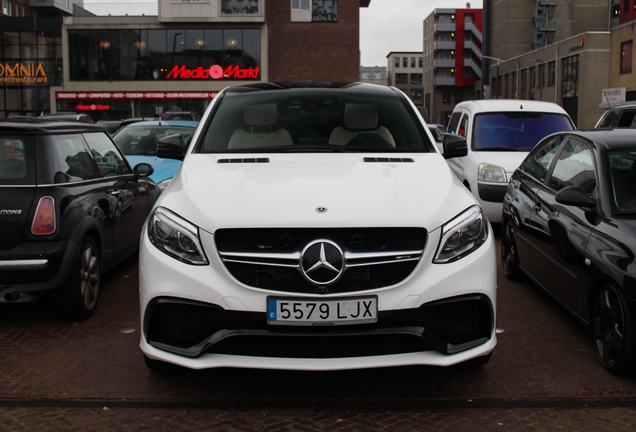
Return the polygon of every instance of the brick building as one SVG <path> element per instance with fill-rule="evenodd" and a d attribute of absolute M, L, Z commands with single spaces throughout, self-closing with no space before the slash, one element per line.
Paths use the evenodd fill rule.
<path fill-rule="evenodd" d="M 275 81 L 358 81 L 360 76 L 359 24 L 361 7 L 368 7 L 371 0 L 158 0 L 158 16 L 89 16 L 85 14 L 64 17 L 60 33 L 51 49 L 40 50 L 37 45 L 37 28 L 28 25 L 12 30 L 14 50 L 0 50 L 4 74 L 0 83 L 0 117 L 15 114 L 37 115 L 41 112 L 85 111 L 95 120 L 143 116 L 148 117 L 167 111 L 194 111 L 200 114 L 218 92 L 229 85 Z M 7 72 L 23 74 L 38 73 L 40 77 L 6 76 Z M 12 102 L 18 95 L 35 101 Z M 7 42 L 5 30 L 0 27 L 1 40 Z M 46 0 L 52 4 L 60 0 Z"/>

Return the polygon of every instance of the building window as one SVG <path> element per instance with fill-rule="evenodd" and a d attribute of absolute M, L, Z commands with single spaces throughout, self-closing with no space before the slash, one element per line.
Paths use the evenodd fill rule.
<path fill-rule="evenodd" d="M 241 14 L 258 14 L 258 0 L 221 0 L 221 7 L 222 13 L 226 15 L 230 14 L 234 15 Z M 206 3 L 210 3 L 210 0 L 188 0 L 188 2 Z M 180 2 L 177 0 L 172 0 L 172 2 Z"/>
<path fill-rule="evenodd" d="M 404 68 L 408 68 L 408 57 L 403 57 L 402 67 Z"/>
<path fill-rule="evenodd" d="M 548 69 L 547 86 L 550 87 L 554 86 L 556 81 L 556 61 L 552 61 L 548 63 Z"/>
<path fill-rule="evenodd" d="M 411 57 L 410 60 L 411 60 L 410 62 L 410 66 L 411 68 L 415 68 L 416 66 L 416 59 L 415 57 Z"/>
<path fill-rule="evenodd" d="M 11 16 L 11 4 L 10 0 L 3 0 L 3 14 L 7 16 Z"/>
<path fill-rule="evenodd" d="M 334 22 L 338 21 L 337 0 L 313 0 L 312 9 L 312 21 L 327 21 Z"/>
<path fill-rule="evenodd" d="M 410 74 L 411 77 L 410 82 L 411 80 L 411 84 L 422 84 L 422 73 L 414 73 Z"/>
<path fill-rule="evenodd" d="M 311 0 L 291 0 L 291 22 L 312 22 L 312 14 L 311 10 L 310 5 Z"/>
<path fill-rule="evenodd" d="M 629 41 L 621 43 L 620 62 L 620 74 L 631 73 L 632 69 L 632 55 L 633 41 Z"/>
<path fill-rule="evenodd" d="M 461 91 L 456 91 L 455 94 L 455 104 L 457 104 L 463 101 L 463 92 Z"/>
<path fill-rule="evenodd" d="M 260 80 L 261 48 L 260 29 L 150 29 L 68 30 L 70 79 L 74 81 L 102 80 L 106 81 L 119 80 L 123 81 L 150 80 L 185 81 L 234 80 Z"/>
<path fill-rule="evenodd" d="M 395 57 L 394 66 L 397 68 L 399 68 L 400 64 L 400 57 Z"/>
<path fill-rule="evenodd" d="M 446 103 L 451 103 L 451 92 L 449 91 L 444 91 L 442 95 L 443 97 L 442 99 L 443 103 L 448 104 Z"/>
<path fill-rule="evenodd" d="M 408 84 L 408 74 L 404 73 L 396 73 L 395 76 L 395 84 Z"/>
<path fill-rule="evenodd" d="M 562 97 L 567 98 L 579 96 L 578 95 L 579 67 L 579 55 L 569 57 L 563 60 L 562 77 Z"/>
<path fill-rule="evenodd" d="M 423 68 L 423 57 L 419 57 L 418 60 L 418 64 L 419 68 Z"/>

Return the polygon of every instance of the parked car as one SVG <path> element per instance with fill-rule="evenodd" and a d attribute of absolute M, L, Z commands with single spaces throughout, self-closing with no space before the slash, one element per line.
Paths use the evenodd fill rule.
<path fill-rule="evenodd" d="M 94 122 L 90 115 L 84 113 L 80 114 L 68 113 L 61 113 L 57 114 L 44 114 L 39 117 L 44 118 L 50 121 L 63 121 L 67 122 L 72 121 L 84 123 L 89 124 L 93 124 Z"/>
<path fill-rule="evenodd" d="M 141 347 L 148 367 L 161 371 L 169 363 L 191 368 L 237 367 L 279 369 L 326 370 L 412 365 L 485 364 L 496 346 L 496 262 L 492 230 L 474 198 L 454 177 L 409 98 L 397 89 L 369 84 L 262 83 L 225 89 L 214 99 L 201 120 L 202 126 L 183 157 L 184 144 L 178 135 L 161 140 L 157 155 L 183 160 L 182 168 L 160 197 L 143 233 L 140 254 Z M 464 138 L 447 135 L 444 145 L 447 158 L 466 154 Z"/>
<path fill-rule="evenodd" d="M 179 111 L 169 112 L 170 111 L 162 113 L 161 120 L 173 120 L 196 121 L 200 121 L 200 116 L 194 112 L 186 111 Z"/>
<path fill-rule="evenodd" d="M 502 203 L 510 176 L 528 153 L 543 137 L 555 132 L 574 129 L 574 124 L 564 109 L 554 103 L 522 100 L 481 100 L 461 102 L 455 106 L 446 132 L 466 137 L 468 144 L 468 156 L 449 160 L 449 164 L 458 178 L 473 194 L 478 200 L 489 220 L 494 223 L 501 222 Z"/>
<path fill-rule="evenodd" d="M 154 171 L 150 179 L 156 182 L 160 190 L 164 190 L 181 166 L 181 160 L 157 158 L 157 143 L 161 138 L 179 133 L 185 145 L 184 149 L 189 144 L 199 122 L 189 121 L 140 121 L 129 124 L 118 131 L 113 138 L 132 165 L 144 162 L 149 164 L 153 167 Z"/>
<path fill-rule="evenodd" d="M 634 259 L 636 255 L 636 130 L 622 130 L 573 131 L 554 134 L 541 141 L 515 172 L 509 183 L 503 206 L 502 268 L 505 275 L 513 279 L 524 273 L 549 293 L 570 312 L 590 328 L 595 349 L 603 366 L 610 371 L 618 373 L 636 369 L 636 290 L 636 265 Z"/>
<path fill-rule="evenodd" d="M 636 102 L 633 101 L 620 104 L 607 110 L 601 117 L 595 126 L 595 128 L 636 128 Z"/>
<path fill-rule="evenodd" d="M 440 144 L 443 143 L 443 136 L 444 130 L 440 129 L 439 125 L 433 124 L 429 124 L 427 125 L 434 138 L 436 142 L 436 143 Z"/>
<path fill-rule="evenodd" d="M 0 122 L 0 296 L 0 302 L 22 302 L 35 300 L 48 293 L 54 307 L 65 316 L 84 319 L 94 314 L 99 300 L 101 273 L 138 250 L 141 228 L 156 199 L 156 185 L 146 178 L 153 172 L 149 164 L 139 164 L 133 170 L 103 128 L 87 124 L 40 121 L 29 122 L 7 121 Z"/>

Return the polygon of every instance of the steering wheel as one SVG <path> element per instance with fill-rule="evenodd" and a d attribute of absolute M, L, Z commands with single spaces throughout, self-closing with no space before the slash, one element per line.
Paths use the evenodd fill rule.
<path fill-rule="evenodd" d="M 350 140 L 346 145 L 348 147 L 358 148 L 381 149 L 393 149 L 394 147 L 391 143 L 385 140 L 385 139 L 378 135 L 370 133 L 366 133 L 358 135 Z"/>

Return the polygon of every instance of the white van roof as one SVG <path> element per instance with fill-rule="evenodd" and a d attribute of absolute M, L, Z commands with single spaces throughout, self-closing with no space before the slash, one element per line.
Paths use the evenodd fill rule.
<path fill-rule="evenodd" d="M 520 112 L 524 111 L 531 112 L 547 112 L 567 114 L 565 110 L 557 104 L 550 102 L 527 100 L 501 99 L 486 99 L 482 100 L 478 100 L 464 101 L 457 104 L 454 109 L 464 109 L 473 113 L 484 112 Z"/>

